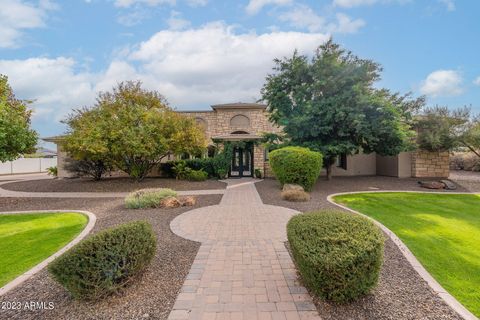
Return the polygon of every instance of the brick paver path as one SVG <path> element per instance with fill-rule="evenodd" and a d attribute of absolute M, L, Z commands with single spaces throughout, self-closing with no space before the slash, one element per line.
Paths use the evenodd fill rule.
<path fill-rule="evenodd" d="M 219 205 L 196 209 L 182 214 L 171 222 L 171 228 L 173 232 L 185 238 L 201 242 L 202 244 L 168 319 L 200 319 L 229 320 L 282 319 L 286 320 L 301 319 L 320 319 L 311 298 L 304 287 L 300 285 L 293 263 L 285 247 L 286 235 L 286 222 L 297 212 L 291 209 L 263 204 L 251 179 L 231 180 Z"/>

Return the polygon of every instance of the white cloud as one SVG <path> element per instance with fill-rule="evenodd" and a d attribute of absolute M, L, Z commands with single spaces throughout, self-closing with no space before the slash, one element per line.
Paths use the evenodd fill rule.
<path fill-rule="evenodd" d="M 250 0 L 248 4 L 245 9 L 248 14 L 252 15 L 256 14 L 261 11 L 264 6 L 271 5 L 275 5 L 279 6 L 291 4 L 293 0 Z"/>
<path fill-rule="evenodd" d="M 422 93 L 431 96 L 435 97 L 440 96 L 453 96 L 461 94 L 463 91 L 462 85 L 463 81 L 462 77 L 458 71 L 452 70 L 437 70 L 428 75 L 426 79 L 423 83 L 420 89 Z"/>
<path fill-rule="evenodd" d="M 21 0 L 1 0 L 0 3 L 1 8 L 0 13 L 0 48 L 13 48 L 19 46 L 23 35 L 23 32 L 30 29 L 45 27 L 46 20 L 48 11 L 56 8 L 56 5 L 52 2 L 46 0 L 42 0 L 35 4 Z"/>
<path fill-rule="evenodd" d="M 317 33 L 285 32 L 273 32 L 258 34 L 252 32 L 236 33 L 234 28 L 223 23 L 212 23 L 196 29 L 181 30 L 163 30 L 144 42 L 132 47 L 127 54 L 122 50 L 106 69 L 95 74 L 82 70 L 81 65 L 72 59 L 63 57 L 53 58 L 34 58 L 22 60 L 0 60 L 0 71 L 9 76 L 9 81 L 18 97 L 25 99 L 35 99 L 33 106 L 35 112 L 34 124 L 43 123 L 41 134 L 55 134 L 56 122 L 62 119 L 75 107 L 93 104 L 98 91 L 108 91 L 119 82 L 127 80 L 141 80 L 146 88 L 158 90 L 167 97 L 172 106 L 180 108 L 207 108 L 210 104 L 237 101 L 255 102 L 260 96 L 260 89 L 264 82 L 267 74 L 271 72 L 274 57 L 290 56 L 296 48 L 301 53 L 312 54 L 316 48 L 328 38 L 327 34 Z"/>
<path fill-rule="evenodd" d="M 137 4 L 142 4 L 150 6 L 154 6 L 166 4 L 170 5 L 174 5 L 176 4 L 176 0 L 115 0 L 114 4 L 118 7 L 122 7 L 125 8 L 130 7 Z"/>
<path fill-rule="evenodd" d="M 94 76 L 85 72 L 75 72 L 76 65 L 74 60 L 64 57 L 60 57 L 55 59 L 43 58 L 32 58 L 24 60 L 0 60 L 0 70 L 9 77 L 9 82 L 18 98 L 35 100 L 33 105 L 35 112 L 34 117 L 45 117 L 51 119 L 61 120 L 73 107 L 79 107 L 83 105 L 93 103 L 95 94 L 93 88 Z"/>
<path fill-rule="evenodd" d="M 362 6 L 368 6 L 373 5 L 379 3 L 399 3 L 401 4 L 406 3 L 412 1 L 410 0 L 333 0 L 333 5 L 336 6 L 346 8 L 350 8 Z M 440 0 L 440 1 L 444 1 L 445 0 Z"/>
<path fill-rule="evenodd" d="M 181 18 L 181 13 L 177 11 L 171 11 L 171 13 L 169 19 L 167 19 L 167 23 L 169 27 L 169 29 L 174 30 L 181 30 L 185 29 L 190 26 L 191 23 L 188 20 Z"/>
<path fill-rule="evenodd" d="M 124 14 L 119 15 L 117 19 L 117 22 L 125 26 L 130 27 L 138 24 L 150 17 L 149 11 L 142 8 L 137 8 L 132 11 Z"/>
<path fill-rule="evenodd" d="M 437 0 L 441 3 L 444 4 L 447 10 L 450 11 L 455 11 L 456 9 L 456 5 L 454 0 Z"/>
<path fill-rule="evenodd" d="M 353 20 L 348 16 L 339 12 L 336 16 L 336 21 L 328 23 L 326 18 L 317 14 L 310 7 L 303 5 L 298 5 L 293 9 L 285 12 L 279 15 L 279 20 L 290 23 L 291 26 L 302 29 L 306 29 L 312 32 L 344 33 L 354 33 L 366 24 L 362 19 Z"/>
<path fill-rule="evenodd" d="M 258 34 L 252 32 L 236 34 L 233 28 L 222 23 L 217 22 L 206 25 L 200 28 L 181 31 L 164 30 L 154 35 L 147 41 L 140 44 L 139 48 L 130 54 L 130 59 L 141 64 L 138 72 L 146 84 L 160 89 L 174 105 L 184 106 L 243 100 L 252 101 L 259 98 L 259 91 L 268 73 L 273 65 L 272 60 L 276 57 L 290 56 L 295 48 L 301 53 L 313 53 L 314 49 L 327 39 L 327 35 L 319 33 L 277 32 Z"/>
<path fill-rule="evenodd" d="M 199 7 L 206 6 L 208 2 L 208 0 L 187 0 L 187 4 L 192 7 Z"/>
<path fill-rule="evenodd" d="M 480 86 L 480 75 L 479 77 L 475 79 L 473 83 L 476 85 Z"/>

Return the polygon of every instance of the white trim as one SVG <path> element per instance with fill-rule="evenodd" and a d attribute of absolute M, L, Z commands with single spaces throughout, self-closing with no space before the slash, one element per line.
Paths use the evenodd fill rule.
<path fill-rule="evenodd" d="M 96 216 L 92 213 L 88 211 L 72 210 L 43 210 L 35 211 L 29 210 L 31 211 L 20 211 L 0 212 L 0 215 L 5 214 L 20 214 L 53 213 L 80 213 L 87 216 L 88 222 L 84 229 L 71 241 L 58 251 L 47 258 L 24 273 L 0 288 L 0 297 L 19 285 L 40 271 L 56 258 L 58 257 L 78 243 L 90 233 L 94 226 L 96 221 Z"/>
<path fill-rule="evenodd" d="M 360 215 L 369 219 L 382 229 L 397 246 L 415 271 L 425 280 L 430 287 L 440 298 L 463 318 L 467 320 L 478 320 L 478 318 L 469 311 L 440 285 L 428 272 L 417 259 L 404 243 L 389 229 L 381 223 L 374 219 L 364 214 L 333 201 L 333 197 L 342 195 L 366 193 L 415 193 L 419 193 L 440 194 L 444 195 L 453 194 L 467 194 L 474 195 L 478 193 L 445 192 L 413 191 L 389 190 L 377 190 L 373 191 L 369 191 L 347 192 L 331 194 L 327 196 L 327 201 L 332 204 L 350 212 Z"/>

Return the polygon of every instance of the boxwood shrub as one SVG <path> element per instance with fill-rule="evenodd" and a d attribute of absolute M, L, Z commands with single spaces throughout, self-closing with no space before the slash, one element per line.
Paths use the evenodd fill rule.
<path fill-rule="evenodd" d="M 283 186 L 284 184 L 288 183 L 301 185 L 306 191 L 310 191 L 315 183 L 320 173 L 322 166 L 322 153 L 311 151 L 310 149 L 301 147 L 285 147 L 269 152 L 269 160 L 271 168 L 275 176 Z"/>
<path fill-rule="evenodd" d="M 287 225 L 287 232 L 292 254 L 304 282 L 315 294 L 324 299 L 339 302 L 347 302 L 367 293 L 376 286 L 383 260 L 384 237 L 380 229 L 369 220 L 363 217 L 339 211 L 321 211 L 294 216 Z"/>
<path fill-rule="evenodd" d="M 117 227 L 102 231 L 82 241 L 64 254 L 53 261 L 48 268 L 54 279 L 66 288 L 74 298 L 84 300 L 98 299 L 117 292 L 124 287 L 145 269 L 154 256 L 156 249 L 156 239 L 151 227 L 147 222 L 139 221 L 121 225 Z"/>

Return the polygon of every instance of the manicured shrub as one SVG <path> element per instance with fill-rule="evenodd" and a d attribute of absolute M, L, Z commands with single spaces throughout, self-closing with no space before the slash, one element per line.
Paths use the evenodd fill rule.
<path fill-rule="evenodd" d="M 257 179 L 261 179 L 262 177 L 262 173 L 260 169 L 256 168 L 254 171 L 255 176 Z"/>
<path fill-rule="evenodd" d="M 298 215 L 292 218 L 287 225 L 287 232 L 292 254 L 305 283 L 315 294 L 324 299 L 339 302 L 347 302 L 367 293 L 376 286 L 383 259 L 384 238 L 382 232 L 369 220 L 360 216 L 338 211 L 320 211 L 316 212 Z"/>
<path fill-rule="evenodd" d="M 48 268 L 54 279 L 64 286 L 75 299 L 90 300 L 99 299 L 119 291 L 129 283 L 146 268 L 154 256 L 156 248 L 156 239 L 151 227 L 147 222 L 137 221 L 102 231 L 81 242 L 51 263 Z"/>
<path fill-rule="evenodd" d="M 186 180 L 193 181 L 204 181 L 208 179 L 208 175 L 205 171 L 201 170 L 189 170 L 186 175 Z"/>
<path fill-rule="evenodd" d="M 281 198 L 288 201 L 297 202 L 301 202 L 308 201 L 310 200 L 310 196 L 307 192 L 300 190 L 285 190 L 281 192 Z"/>
<path fill-rule="evenodd" d="M 173 190 L 168 188 L 164 188 L 158 189 L 153 188 L 151 189 L 143 189 L 135 191 L 129 194 L 125 199 L 125 203 L 126 207 L 130 209 L 149 208 L 159 207 L 163 199 L 170 197 L 176 197 L 178 193 Z"/>
<path fill-rule="evenodd" d="M 318 178 L 322 165 L 322 157 L 321 153 L 312 151 L 307 148 L 297 147 L 286 147 L 269 152 L 269 159 L 270 165 L 275 176 L 283 186 L 285 183 L 300 184 L 305 190 L 310 191 Z"/>

